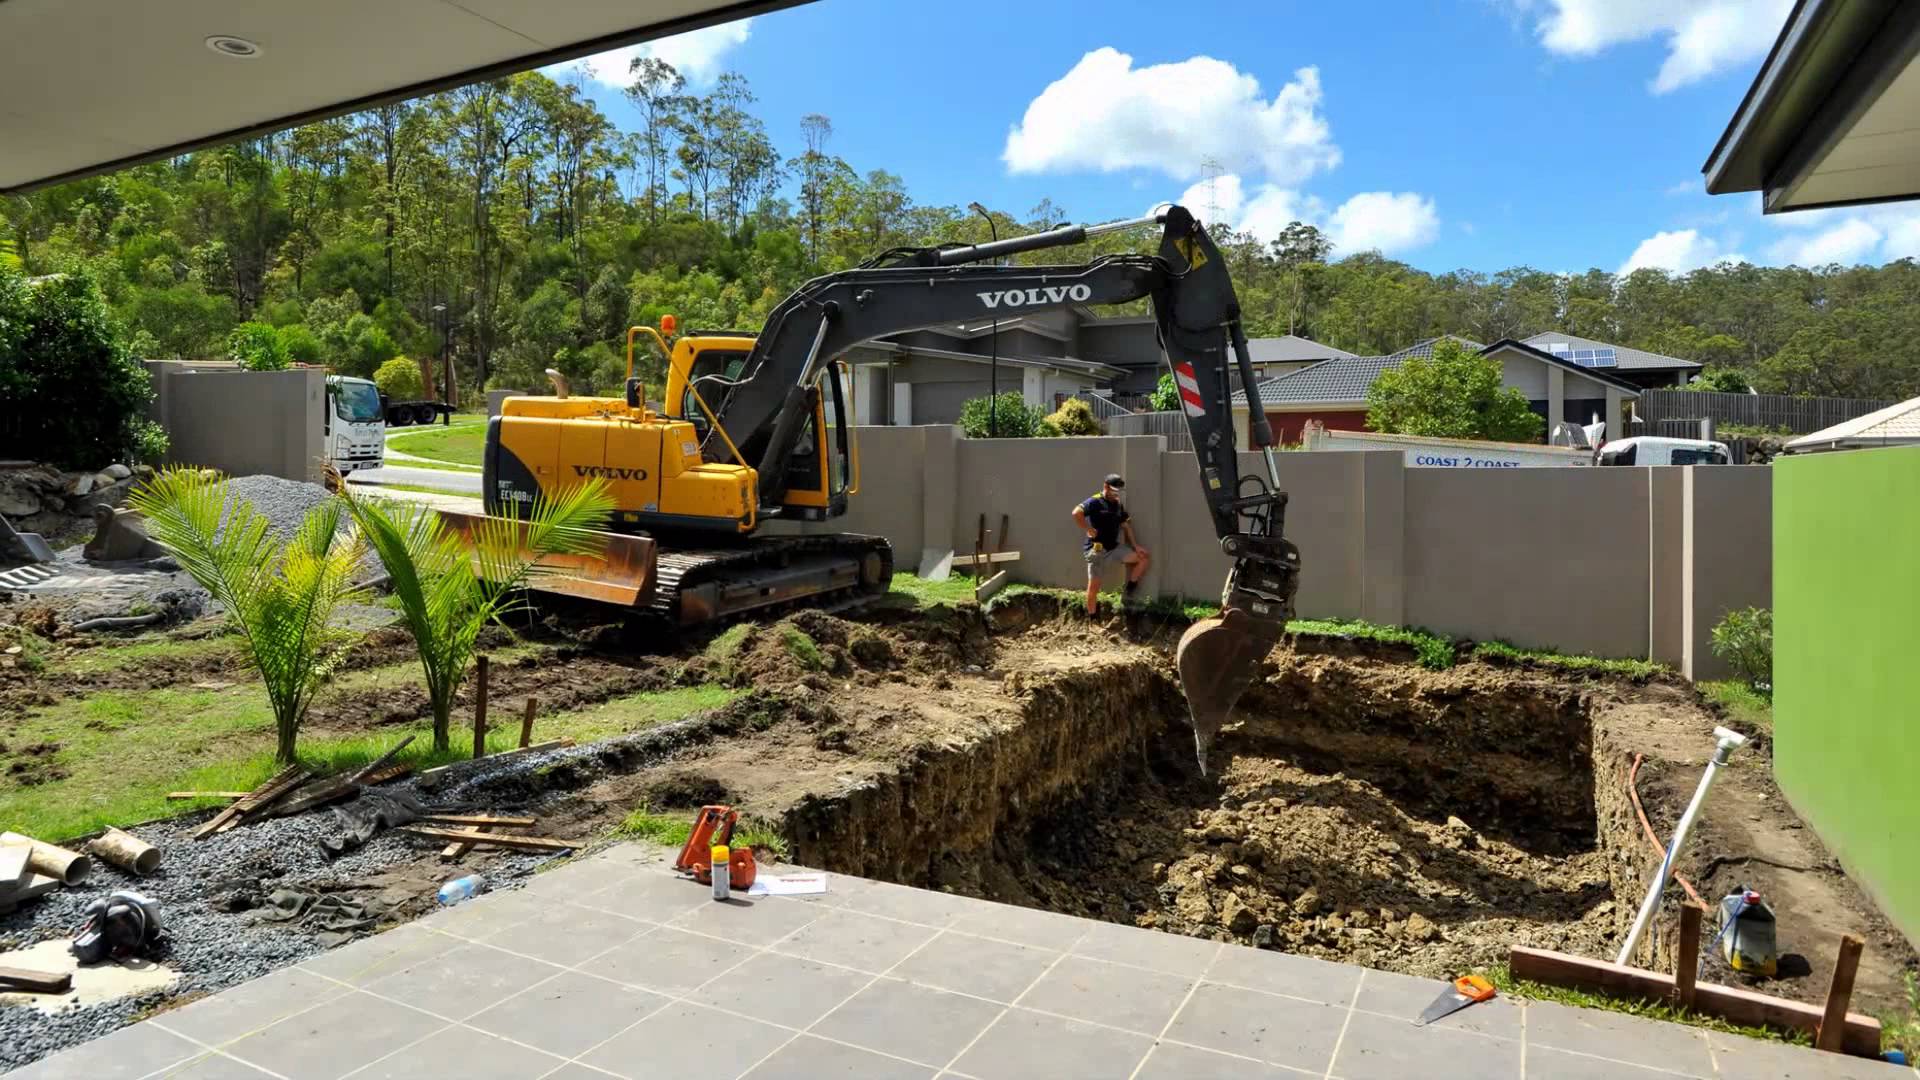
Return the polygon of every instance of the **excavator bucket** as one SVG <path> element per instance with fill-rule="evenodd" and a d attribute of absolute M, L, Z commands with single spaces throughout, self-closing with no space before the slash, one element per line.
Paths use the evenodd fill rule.
<path fill-rule="evenodd" d="M 1194 730 L 1196 751 L 1201 773 L 1205 775 L 1212 741 L 1253 678 L 1260 662 L 1268 655 L 1284 630 L 1284 622 L 1254 618 L 1238 607 L 1228 607 L 1220 615 L 1194 622 L 1183 635 L 1176 650 L 1176 668 L 1189 704 Z"/>
<path fill-rule="evenodd" d="M 656 544 L 653 538 L 606 532 L 605 545 L 600 555 L 549 555 L 537 560 L 541 570 L 526 583 L 530 590 L 607 603 L 623 607 L 643 607 L 653 603 L 656 565 Z M 440 510 L 443 522 L 473 546 L 475 535 L 484 522 L 502 520 L 488 518 L 484 515 Z M 518 523 L 524 536 L 525 523 Z"/>

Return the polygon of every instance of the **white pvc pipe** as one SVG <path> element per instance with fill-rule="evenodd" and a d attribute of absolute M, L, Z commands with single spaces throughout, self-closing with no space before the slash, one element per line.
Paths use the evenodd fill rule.
<path fill-rule="evenodd" d="M 1710 760 L 1693 797 L 1677 826 L 1659 870 L 1639 910 L 1632 928 L 1615 961 L 1617 965 L 1626 966 L 1658 907 L 1678 854 L 1701 808 L 1719 767 L 1725 765 L 1732 751 L 1745 743 L 1745 737 L 1725 727 L 1716 727 L 1714 732 L 1718 740 L 1716 751 Z"/>

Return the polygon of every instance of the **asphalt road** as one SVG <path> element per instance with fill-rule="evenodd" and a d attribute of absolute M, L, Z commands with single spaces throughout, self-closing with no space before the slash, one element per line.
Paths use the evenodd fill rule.
<path fill-rule="evenodd" d="M 478 497 L 482 491 L 482 475 L 478 472 L 456 472 L 445 470 L 407 467 L 403 463 L 350 473 L 349 481 L 356 484 L 375 485 L 403 485 L 428 488 L 449 493 Z"/>

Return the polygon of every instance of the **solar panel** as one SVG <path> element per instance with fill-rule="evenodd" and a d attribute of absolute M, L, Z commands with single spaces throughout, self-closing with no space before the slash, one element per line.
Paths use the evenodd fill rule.
<path fill-rule="evenodd" d="M 1555 354 L 1584 367 L 1617 367 L 1617 354 L 1615 349 L 1610 347 L 1588 348 L 1555 350 Z"/>

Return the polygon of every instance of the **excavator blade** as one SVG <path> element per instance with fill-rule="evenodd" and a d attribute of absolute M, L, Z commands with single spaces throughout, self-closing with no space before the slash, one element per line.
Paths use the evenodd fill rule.
<path fill-rule="evenodd" d="M 652 602 L 656 575 L 656 542 L 649 537 L 607 532 L 604 547 L 599 555 L 549 555 L 538 559 L 539 572 L 526 581 L 530 590 L 574 597 L 624 607 L 644 607 Z M 439 512 L 444 523 L 474 547 L 478 532 L 504 519 L 444 510 Z M 524 535 L 525 523 L 513 522 Z"/>
<path fill-rule="evenodd" d="M 1260 662 L 1268 655 L 1284 630 L 1284 622 L 1254 618 L 1238 607 L 1228 607 L 1221 615 L 1197 621 L 1184 632 L 1176 651 L 1176 668 L 1190 707 L 1200 771 L 1205 776 L 1212 740 L 1254 677 Z"/>

